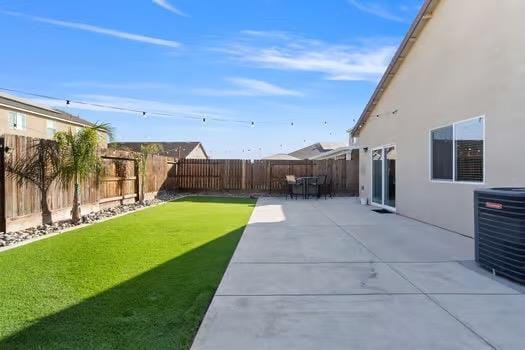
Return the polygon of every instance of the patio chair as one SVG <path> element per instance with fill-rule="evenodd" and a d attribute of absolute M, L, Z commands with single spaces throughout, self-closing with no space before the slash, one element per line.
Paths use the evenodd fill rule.
<path fill-rule="evenodd" d="M 317 186 L 317 195 L 320 199 L 323 194 L 326 200 L 327 196 L 327 195 L 329 191 L 326 189 L 327 185 L 327 176 L 325 175 L 320 175 L 319 177 L 318 175 Z"/>
<path fill-rule="evenodd" d="M 319 177 L 312 177 L 307 179 L 306 189 L 307 187 L 306 195 L 307 199 L 310 195 L 320 198 L 320 181 Z"/>
<path fill-rule="evenodd" d="M 322 182 L 319 187 L 319 196 L 324 195 L 325 199 L 329 196 L 332 198 L 334 197 L 332 180 L 330 179 L 325 175 L 323 175 L 321 180 L 320 181 Z"/>
<path fill-rule="evenodd" d="M 295 197 L 296 200 L 298 197 L 298 195 L 303 195 L 303 186 L 302 182 L 297 181 L 296 177 L 293 175 L 287 175 L 286 177 L 286 181 L 288 189 L 287 198 L 289 195 L 292 200 Z"/>

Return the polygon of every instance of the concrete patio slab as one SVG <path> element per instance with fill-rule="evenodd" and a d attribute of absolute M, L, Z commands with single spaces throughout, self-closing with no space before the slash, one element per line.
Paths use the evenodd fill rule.
<path fill-rule="evenodd" d="M 390 262 L 432 262 L 451 261 L 474 260 L 474 243 L 472 239 L 429 225 L 423 225 L 417 222 L 417 225 L 397 225 L 393 224 L 386 226 L 381 225 L 357 226 L 341 226 L 344 230 L 361 242 L 383 260 Z"/>
<path fill-rule="evenodd" d="M 249 225 L 232 259 L 235 262 L 344 262 L 367 262 L 377 260 L 375 256 L 371 253 L 358 242 L 336 226 L 294 226 L 269 224 L 265 226 L 257 223 L 255 226 Z"/>
<path fill-rule="evenodd" d="M 287 200 L 276 198 L 264 198 L 259 200 L 193 344 L 193 350 L 279 349 L 395 349 L 524 349 L 523 323 L 525 312 L 524 288 L 490 275 L 477 267 L 474 261 L 474 243 L 472 239 L 396 215 L 372 213 L 369 207 L 361 206 L 355 199 L 341 198 L 330 200 Z"/>
<path fill-rule="evenodd" d="M 226 273 L 216 295 L 294 295 L 317 294 L 321 295 L 364 294 L 417 293 L 416 289 L 407 281 L 385 264 L 377 263 L 357 263 L 285 264 L 245 264 L 233 263 Z"/>
<path fill-rule="evenodd" d="M 477 333 L 480 334 L 497 349 L 506 350 L 525 349 L 525 295 L 440 295 L 438 296 L 433 296 L 440 304 L 456 317 L 464 322 Z"/>
<path fill-rule="evenodd" d="M 395 263 L 390 265 L 394 268 L 425 293 L 454 293 L 495 294 L 520 294 L 517 290 L 511 288 L 504 285 L 497 281 L 475 271 L 469 269 L 457 262 L 447 262 L 445 263 Z"/>
<path fill-rule="evenodd" d="M 240 350 L 284 349 L 289 350 L 314 350 L 325 349 L 336 350 L 423 349 L 428 350 L 463 349 L 482 350 L 492 348 L 423 295 L 379 295 L 369 296 L 356 295 L 352 296 L 340 296 L 248 297 L 244 296 L 236 297 L 216 296 L 193 344 L 193 350 L 215 350 L 219 349 Z"/>

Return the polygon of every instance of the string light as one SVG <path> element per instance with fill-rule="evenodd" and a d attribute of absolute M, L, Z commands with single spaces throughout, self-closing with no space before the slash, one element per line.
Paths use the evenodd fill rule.
<path fill-rule="evenodd" d="M 180 114 L 176 115 L 172 113 L 160 111 L 149 111 L 117 106 L 108 104 L 88 102 L 79 100 L 68 99 L 36 93 L 20 90 L 0 87 L 0 90 L 12 93 L 36 97 L 50 100 L 61 101 L 65 101 L 66 105 L 70 106 L 73 104 L 88 106 L 124 112 L 141 114 L 143 117 L 150 116 L 167 117 L 183 119 L 196 120 L 200 121 L 204 123 L 211 121 L 230 123 L 235 123 L 247 125 L 253 128 L 255 127 L 255 120 L 232 119 L 217 117 L 186 115 Z M 261 121 L 256 122 L 262 124 L 285 125 L 289 123 L 291 127 L 295 126 L 295 122 Z M 327 121 L 324 121 L 324 125 L 327 125 Z M 397 110 L 391 113 L 396 114 Z"/>
<path fill-rule="evenodd" d="M 380 118 L 384 116 L 393 115 L 391 116 L 396 116 L 398 112 L 398 109 L 395 109 L 395 110 L 388 112 L 380 113 L 376 115 L 375 116 L 375 117 Z"/>

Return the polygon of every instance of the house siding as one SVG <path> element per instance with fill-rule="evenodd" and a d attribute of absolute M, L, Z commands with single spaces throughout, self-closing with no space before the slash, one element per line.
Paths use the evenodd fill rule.
<path fill-rule="evenodd" d="M 464 234 L 473 236 L 473 190 L 480 187 L 507 186 L 525 186 L 525 162 L 520 160 L 520 152 L 525 146 L 525 114 L 523 103 L 525 96 L 525 1 L 519 0 L 496 1 L 492 0 L 442 0 L 386 91 L 372 112 L 371 116 L 359 134 L 359 145 L 370 149 L 366 154 L 362 149 L 360 160 L 360 173 L 361 195 L 370 198 L 371 178 L 370 169 L 372 148 L 389 144 L 397 145 L 396 186 L 396 205 L 398 213 Z M 434 128 L 481 115 L 485 115 L 485 184 L 440 183 L 430 181 L 429 166 L 429 131 Z M 372 115 L 385 113 L 380 119 Z M 387 112 L 398 110 L 397 114 L 392 115 Z"/>
<path fill-rule="evenodd" d="M 53 138 L 47 131 L 47 121 L 53 121 L 56 132 L 65 131 L 70 129 L 74 130 L 78 127 L 82 127 L 80 124 L 72 123 L 62 120 L 50 118 L 27 111 L 22 111 L 3 106 L 0 106 L 0 135 L 7 134 L 17 135 L 36 138 L 50 139 Z M 16 129 L 12 129 L 9 124 L 9 114 L 12 112 L 17 112 L 26 115 L 26 128 L 22 130 Z M 107 147 L 107 136 L 105 133 L 101 133 L 100 142 L 100 146 L 103 148 Z"/>
<path fill-rule="evenodd" d="M 208 157 L 204 151 L 202 146 L 200 145 L 199 145 L 193 149 L 186 157 L 186 159 L 208 159 Z"/>

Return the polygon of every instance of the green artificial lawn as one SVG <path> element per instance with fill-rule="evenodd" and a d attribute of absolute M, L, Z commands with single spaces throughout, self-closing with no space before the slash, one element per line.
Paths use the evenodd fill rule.
<path fill-rule="evenodd" d="M 254 207 L 254 200 L 237 198 L 190 197 L 134 213 L 0 253 L 0 349 L 188 349 Z"/>

